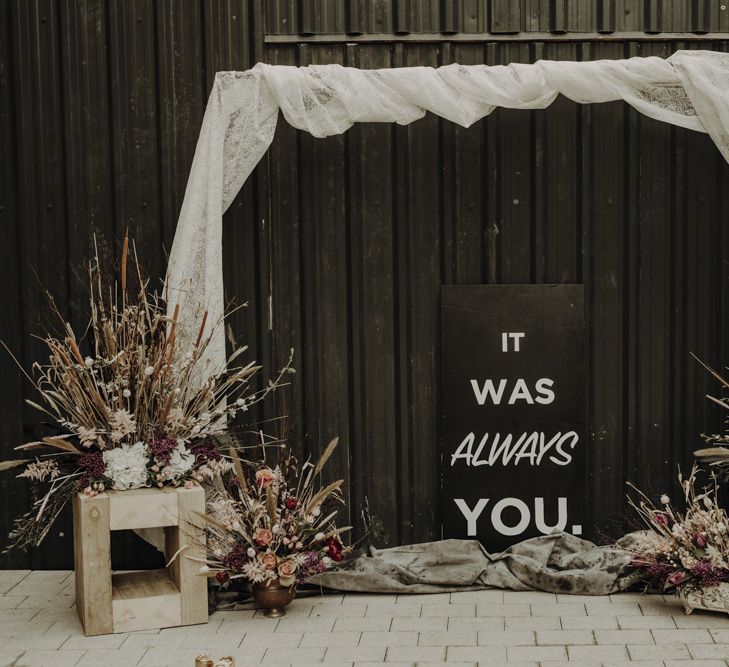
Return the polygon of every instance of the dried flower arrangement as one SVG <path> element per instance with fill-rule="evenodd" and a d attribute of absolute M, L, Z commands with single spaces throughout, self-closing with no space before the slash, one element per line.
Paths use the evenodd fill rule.
<path fill-rule="evenodd" d="M 226 489 L 209 498 L 207 505 L 207 525 L 208 565 L 211 573 L 223 587 L 238 579 L 253 585 L 291 587 L 315 574 L 323 572 L 342 560 L 351 549 L 341 542 L 341 534 L 350 528 L 337 528 L 335 518 L 343 502 L 339 492 L 344 481 L 338 480 L 321 488 L 318 476 L 339 442 L 336 438 L 326 448 L 315 465 L 309 459 L 300 469 L 294 457 L 282 456 L 279 464 L 272 467 L 263 462 L 243 461 L 231 450 L 234 467 L 232 482 Z"/>
<path fill-rule="evenodd" d="M 179 307 L 169 319 L 166 300 L 156 292 L 151 292 L 142 275 L 133 245 L 124 238 L 119 275 L 103 275 L 98 250 L 89 266 L 90 321 L 85 340 L 79 340 L 49 295 L 51 314 L 60 327 L 60 334 L 47 333 L 43 340 L 49 351 L 48 364 L 33 364 L 33 377 L 27 376 L 39 393 L 41 402 L 27 402 L 53 420 L 57 433 L 15 448 L 22 451 L 39 451 L 35 460 L 19 459 L 0 463 L 0 469 L 24 466 L 18 477 L 30 479 L 34 484 L 34 508 L 16 520 L 8 548 L 39 545 L 70 498 L 79 491 L 91 496 L 107 489 L 117 490 L 204 482 L 232 469 L 231 460 L 218 452 L 213 439 L 226 431 L 228 420 L 247 410 L 284 384 L 291 369 L 291 360 L 265 388 L 256 390 L 251 381 L 260 368 L 252 363 L 235 367 L 233 363 L 247 348 L 234 349 L 226 365 L 203 382 L 198 381 L 207 362 L 206 351 L 215 329 L 224 322 L 207 323 L 207 312 L 200 313 L 199 333 L 192 349 L 182 351 L 176 341 Z M 138 288 L 128 289 L 127 266 L 131 263 Z"/>
<path fill-rule="evenodd" d="M 630 503 L 650 530 L 635 535 L 635 543 L 629 548 L 633 553 L 632 565 L 636 568 L 641 580 L 648 589 L 663 592 L 682 592 L 707 589 L 729 580 L 729 519 L 726 512 L 717 505 L 717 480 L 715 476 L 711 476 L 711 484 L 701 492 L 696 492 L 696 477 L 699 470 L 694 466 L 690 476 L 685 479 L 679 474 L 686 508 L 683 514 L 674 508 L 668 496 L 662 494 L 658 508 L 649 498 L 639 491 L 639 501 L 630 499 Z"/>

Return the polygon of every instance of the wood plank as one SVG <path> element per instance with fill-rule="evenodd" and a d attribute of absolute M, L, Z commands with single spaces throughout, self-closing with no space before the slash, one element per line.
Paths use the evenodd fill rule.
<path fill-rule="evenodd" d="M 265 221 L 258 196 L 257 195 L 260 168 L 255 170 L 223 217 L 223 266 L 226 303 L 239 308 L 226 320 L 237 346 L 248 345 L 251 351 L 249 359 L 255 359 L 264 365 L 265 371 L 256 377 L 256 387 L 261 388 L 271 368 L 266 337 L 262 333 L 268 322 L 266 288 L 258 289 L 259 281 L 267 279 L 266 269 L 262 265 L 268 253 L 261 240 L 265 235 Z M 250 68 L 252 47 L 249 33 L 254 27 L 248 22 L 249 4 L 247 0 L 213 0 L 204 3 L 205 89 L 206 97 L 218 71 L 243 70 Z M 239 423 L 256 423 L 264 417 L 263 406 L 258 405 L 256 410 L 240 418 Z"/>
<path fill-rule="evenodd" d="M 14 127 L 17 163 L 14 168 L 16 192 L 18 245 L 12 250 L 19 257 L 19 293 L 22 303 L 21 321 L 23 340 L 16 352 L 25 369 L 29 370 L 34 362 L 48 358 L 47 346 L 35 336 L 46 330 L 48 306 L 45 289 L 52 295 L 61 313 L 69 313 L 69 293 L 83 274 L 81 266 L 73 269 L 81 273 L 71 277 L 68 264 L 68 240 L 62 78 L 59 37 L 61 25 L 57 2 L 41 0 L 32 3 L 18 0 L 11 3 L 11 42 L 14 51 L 13 66 L 14 103 L 17 110 Z M 66 511 L 46 538 L 44 551 L 31 550 L 27 564 L 33 568 L 71 568 L 71 542 L 66 536 L 71 536 L 71 514 Z M 30 439 L 38 436 L 42 419 L 37 410 L 23 404 L 24 437 Z M 22 510 L 30 505 L 26 501 Z"/>
<path fill-rule="evenodd" d="M 268 283 L 270 292 L 270 321 L 271 355 L 273 367 L 281 367 L 289 357 L 290 349 L 294 350 L 294 365 L 298 372 L 292 379 L 292 385 L 274 397 L 277 414 L 285 415 L 290 444 L 296 456 L 303 460 L 304 452 L 303 364 L 305 349 L 302 327 L 303 317 L 301 270 L 301 238 L 299 176 L 299 133 L 286 122 L 278 122 L 273 144 L 265 157 L 269 182 L 267 212 L 270 229 L 270 265 L 273 269 Z M 283 65 L 297 65 L 297 52 L 289 46 L 269 49 L 269 63 Z"/>
<path fill-rule="evenodd" d="M 206 556 L 205 509 L 205 492 L 202 486 L 196 485 L 190 489 L 178 488 L 176 494 L 178 505 L 178 525 L 165 530 L 166 543 L 165 551 L 167 559 L 175 558 L 168 568 L 170 576 L 180 593 L 181 615 L 181 625 L 207 623 L 208 617 L 207 576 L 199 571 Z"/>
<path fill-rule="evenodd" d="M 178 525 L 178 495 L 177 490 L 171 487 L 136 489 L 122 491 L 108 491 L 110 510 L 110 530 L 128 530 Z"/>
<path fill-rule="evenodd" d="M 174 627 L 181 625 L 181 595 L 166 569 L 114 574 L 113 578 L 113 597 L 112 601 L 113 617 L 113 633 L 121 633 L 139 631 L 154 628 Z"/>
<path fill-rule="evenodd" d="M 113 628 L 112 613 L 112 594 L 110 536 L 110 516 L 109 497 L 104 493 L 92 498 L 77 493 L 72 498 L 74 534 L 74 561 L 76 596 L 76 607 L 86 636 L 110 634 Z"/>
<path fill-rule="evenodd" d="M 299 18 L 297 8 L 297 0 L 274 0 L 265 3 L 265 20 L 266 34 L 298 34 L 299 30 Z"/>
<path fill-rule="evenodd" d="M 103 266 L 112 267 L 115 252 L 114 235 L 115 208 L 110 135 L 109 80 L 107 73 L 107 40 L 108 17 L 103 0 L 83 0 L 79 2 L 61 2 L 61 63 L 63 70 L 64 101 L 65 172 L 68 218 L 68 244 L 69 262 L 75 273 L 70 292 L 70 315 L 72 324 L 80 330 L 84 329 L 89 317 L 89 303 L 83 267 L 98 249 Z"/>
<path fill-rule="evenodd" d="M 201 4 L 190 5 L 182 0 L 163 0 L 157 4 L 157 52 L 159 91 L 159 137 L 160 155 L 164 156 L 160 164 L 160 209 L 162 242 L 166 250 L 170 249 L 196 145 L 196 138 L 202 119 L 206 96 L 202 48 L 202 34 L 200 29 L 202 22 Z"/>
<path fill-rule="evenodd" d="M 350 453 L 350 407 L 349 402 L 350 370 L 348 347 L 350 332 L 348 298 L 349 284 L 346 174 L 342 167 L 348 160 L 345 137 L 340 135 L 319 139 L 303 133 L 300 137 L 301 154 L 299 187 L 300 195 L 302 262 L 301 266 L 302 304 L 317 304 L 303 307 L 304 327 L 303 370 L 306 444 L 307 450 L 315 459 L 334 436 L 340 436 L 339 445 L 323 473 L 323 481 L 348 478 Z M 300 64 L 342 62 L 344 54 L 340 47 L 316 47 L 302 52 Z M 348 506 L 343 515 L 357 510 Z"/>
<path fill-rule="evenodd" d="M 21 285 L 26 266 L 19 251 L 18 164 L 16 126 L 16 95 L 13 77 L 17 52 L 11 46 L 11 4 L 5 2 L 0 8 L 0 225 L 4 231 L 4 238 L 0 250 L 0 282 L 5 288 L 0 291 L 0 338 L 12 351 L 21 352 L 23 343 L 23 307 L 21 299 Z M 23 442 L 23 403 L 26 386 L 14 360 L 8 354 L 0 355 L 0 378 L 3 384 L 2 400 L 0 400 L 0 453 L 5 460 L 15 458 L 14 446 Z M 29 492 L 11 474 L 0 475 L 0 492 L 5 510 L 0 513 L 0 531 L 4 536 L 10 532 L 17 509 L 30 506 Z M 29 560 L 26 554 L 16 551 L 5 555 L 0 562 L 6 568 L 18 569 L 26 566 Z"/>
<path fill-rule="evenodd" d="M 628 433 L 625 424 L 624 403 L 626 399 L 626 284 L 628 225 L 625 216 L 627 200 L 623 173 L 614 168 L 614 164 L 624 164 L 626 160 L 624 102 L 615 102 L 589 107 L 589 124 L 585 125 L 582 134 L 585 150 L 582 185 L 589 199 L 589 214 L 585 217 L 584 274 L 588 327 L 589 393 L 590 471 L 591 513 L 597 520 L 594 529 L 596 534 L 612 533 L 614 522 L 621 522 L 624 516 L 625 472 Z M 590 59 L 612 59 L 621 57 L 622 51 L 618 45 L 601 45 L 590 49 Z M 630 137 L 630 144 L 636 144 L 636 137 Z"/>
<path fill-rule="evenodd" d="M 307 35 L 266 35 L 264 44 L 316 44 L 381 43 L 386 44 L 464 42 L 478 43 L 559 42 L 614 42 L 663 43 L 680 40 L 705 44 L 726 40 L 726 32 L 699 33 L 667 32 L 656 34 L 645 33 L 641 30 L 622 30 L 608 33 L 601 31 L 573 32 L 556 32 L 551 28 L 538 32 L 526 32 L 501 34 L 488 32 L 443 34 L 430 32 L 410 33 L 376 33 L 357 35 L 335 34 Z"/>
<path fill-rule="evenodd" d="M 505 284 L 527 284 L 533 281 L 534 246 L 532 230 L 531 171 L 532 167 L 531 142 L 531 111 L 497 109 L 492 115 L 495 126 L 495 134 L 492 138 L 495 152 L 494 176 L 497 181 L 495 217 L 489 222 L 496 226 L 499 255 L 498 279 Z M 489 64 L 505 64 L 513 62 L 529 62 L 531 58 L 528 45 L 503 45 L 494 53 L 496 60 L 492 60 L 492 52 L 487 50 Z"/>
<path fill-rule="evenodd" d="M 520 31 L 522 24 L 521 3 L 508 0 L 491 0 L 490 25 L 490 31 L 494 33 L 516 33 Z"/>
<path fill-rule="evenodd" d="M 155 285 L 162 276 L 164 264 L 161 237 L 159 190 L 159 165 L 157 115 L 157 78 L 155 44 L 155 5 L 144 0 L 109 0 L 109 43 L 112 135 L 113 139 L 112 158 L 114 180 L 115 232 L 117 239 L 121 239 L 127 231 L 136 243 L 140 261 Z"/>
<path fill-rule="evenodd" d="M 451 232 L 444 235 L 444 256 L 450 258 L 444 267 L 446 283 L 451 282 L 462 284 L 481 283 L 485 277 L 485 259 L 484 239 L 487 232 L 486 226 L 484 183 L 485 173 L 484 149 L 486 124 L 490 121 L 486 120 L 475 123 L 469 128 L 463 128 L 453 123 L 443 123 L 444 150 L 443 163 L 449 169 L 447 182 L 444 173 L 443 187 L 449 186 L 451 195 L 444 211 L 444 224 Z M 484 63 L 484 51 L 482 45 L 453 45 L 452 60 L 465 65 Z M 450 142 L 450 150 L 446 153 L 445 144 L 446 136 Z"/>
<path fill-rule="evenodd" d="M 351 319 L 351 421 L 351 502 L 353 508 L 361 508 L 366 501 L 375 522 L 372 543 L 396 543 L 398 532 L 398 488 L 397 383 L 395 357 L 395 308 L 396 291 L 395 264 L 397 219 L 394 215 L 395 192 L 393 166 L 395 130 L 391 125 L 359 124 L 348 133 L 347 155 L 359 157 L 349 162 L 349 205 L 348 209 Z M 364 69 L 386 68 L 392 65 L 389 51 L 368 46 L 356 48 L 353 64 Z M 362 519 L 353 511 L 352 518 L 359 525 Z M 394 471 L 390 474 L 382 474 L 383 469 Z"/>
<path fill-rule="evenodd" d="M 537 282 L 554 283 L 575 283 L 581 281 L 581 246 L 582 218 L 579 206 L 580 195 L 584 185 L 580 168 L 580 152 L 581 143 L 580 124 L 582 107 L 560 95 L 548 109 L 534 112 L 534 157 L 531 177 L 535 180 L 533 188 L 541 193 L 541 201 L 537 200 L 533 203 L 535 234 L 535 278 Z M 551 60 L 578 60 L 578 45 L 550 44 L 537 57 Z"/>
<path fill-rule="evenodd" d="M 639 420 L 640 466 L 642 488 L 655 490 L 668 488 L 675 477 L 661 446 L 670 439 L 670 416 L 669 403 L 670 371 L 669 360 L 671 316 L 670 290 L 665 289 L 671 280 L 670 226 L 665 223 L 671 219 L 671 174 L 672 142 L 671 127 L 641 115 L 639 120 L 641 131 L 639 154 L 641 180 L 640 185 L 639 220 L 640 280 L 639 284 L 638 357 L 640 416 Z M 670 52 L 668 48 L 643 50 L 643 55 L 669 56 Z"/>
<path fill-rule="evenodd" d="M 440 484 L 438 465 L 439 422 L 438 399 L 439 350 L 437 345 L 439 325 L 439 297 L 441 278 L 441 208 L 439 180 L 440 147 L 438 119 L 431 114 L 404 129 L 405 142 L 396 149 L 402 154 L 398 175 L 399 191 L 397 221 L 401 233 L 398 239 L 398 274 L 399 286 L 397 306 L 403 317 L 398 329 L 401 399 L 399 406 L 401 426 L 400 446 L 401 512 L 401 542 L 414 543 L 435 538 L 438 521 L 438 491 Z M 404 65 L 438 66 L 438 50 L 431 46 L 410 45 L 405 52 Z"/>

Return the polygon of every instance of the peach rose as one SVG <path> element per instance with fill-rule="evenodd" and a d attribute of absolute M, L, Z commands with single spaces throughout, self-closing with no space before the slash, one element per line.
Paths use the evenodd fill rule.
<path fill-rule="evenodd" d="M 297 568 L 297 566 L 295 562 L 288 560 L 281 562 L 278 566 L 278 571 L 280 583 L 283 586 L 291 586 L 295 584 L 295 575 Z"/>
<path fill-rule="evenodd" d="M 261 565 L 266 569 L 271 570 L 275 570 L 277 565 L 278 560 L 275 554 L 271 552 L 260 554 L 259 560 Z"/>
<path fill-rule="evenodd" d="M 273 482 L 275 478 L 275 474 L 272 470 L 268 468 L 264 468 L 257 471 L 255 475 L 256 484 L 262 488 L 267 488 Z"/>
<path fill-rule="evenodd" d="M 272 531 L 268 529 L 262 528 L 256 528 L 254 535 L 254 541 L 259 545 L 263 546 L 267 546 L 271 543 L 273 536 Z"/>

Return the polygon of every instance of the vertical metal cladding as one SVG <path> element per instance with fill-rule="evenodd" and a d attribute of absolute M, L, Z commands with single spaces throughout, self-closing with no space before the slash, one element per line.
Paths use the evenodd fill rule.
<path fill-rule="evenodd" d="M 407 127 L 379 124 L 357 126 L 345 135 L 319 140 L 294 130 L 280 118 L 274 145 L 227 214 L 224 227 L 226 297 L 250 304 L 231 319 L 232 330 L 272 372 L 295 347 L 298 371 L 292 390 L 279 396 L 298 454 L 314 453 L 337 433 L 342 440 L 331 475 L 349 477 L 350 522 L 361 529 L 360 511 L 366 499 L 379 545 L 439 538 L 439 289 L 442 284 L 584 283 L 588 339 L 588 409 L 592 535 L 620 528 L 626 479 L 658 492 L 671 490 L 677 464 L 689 464 L 698 433 L 719 428 L 718 416 L 703 397 L 713 386 L 688 355 L 690 351 L 718 367 L 729 354 L 729 170 L 707 136 L 656 123 L 620 103 L 580 106 L 561 98 L 545 111 L 500 110 L 466 130 L 430 115 Z M 83 260 L 90 256 L 93 233 L 111 261 L 127 228 L 154 284 L 161 276 L 183 194 L 208 92 L 216 70 L 245 70 L 258 58 L 277 64 L 339 63 L 366 68 L 590 59 L 669 54 L 694 42 L 569 41 L 569 32 L 729 30 L 729 20 L 715 3 L 689 14 L 672 0 L 644 4 L 631 0 L 584 3 L 550 1 L 429 3 L 372 1 L 306 3 L 214 0 L 189 7 L 180 1 L 13 1 L 0 9 L 0 219 L 5 240 L 0 249 L 0 334 L 28 369 L 43 351 L 30 335 L 42 331 L 44 302 L 38 283 L 50 290 L 75 327 L 82 328 L 86 310 Z M 0 355 L 0 441 L 5 455 L 33 430 L 40 417 L 22 402 L 31 392 L 7 357 Z M 34 553 L 2 556 L 6 567 L 71 567 L 71 529 L 68 517 Z M 300 34 L 390 34 L 376 43 L 268 44 L 263 35 Z M 0 534 L 30 501 L 26 489 L 6 474 L 1 481 Z M 499 29 L 493 40 L 404 43 L 395 33 L 478 33 Z M 123 541 L 113 547 L 117 568 L 148 564 L 155 556 Z M 568 31 L 563 42 L 528 41 L 528 32 Z M 728 49 L 728 41 L 700 43 L 699 48 Z"/>

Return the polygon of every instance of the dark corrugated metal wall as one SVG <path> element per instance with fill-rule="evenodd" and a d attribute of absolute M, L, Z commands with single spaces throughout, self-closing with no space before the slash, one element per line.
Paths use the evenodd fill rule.
<path fill-rule="evenodd" d="M 331 474 L 349 475 L 352 521 L 359 524 L 359 509 L 366 497 L 382 543 L 412 542 L 438 537 L 438 287 L 445 283 L 585 282 L 589 331 L 592 506 L 600 527 L 621 516 L 626 478 L 660 491 L 668 487 L 677 463 L 688 461 L 698 432 L 715 427 L 717 416 L 703 397 L 710 384 L 689 358 L 689 349 L 716 365 L 727 359 L 729 170 L 708 137 L 651 121 L 620 103 L 581 106 L 560 98 L 548 111 L 499 111 L 467 130 L 430 116 L 409 126 L 361 125 L 341 136 L 318 141 L 280 122 L 272 149 L 225 217 L 225 258 L 227 296 L 251 304 L 233 319 L 234 332 L 270 367 L 280 364 L 292 345 L 298 354 L 296 384 L 285 398 L 296 442 L 311 451 L 337 433 L 343 441 Z M 215 70 L 246 69 L 257 59 L 280 64 L 338 63 L 366 68 L 420 65 L 527 62 L 542 58 L 571 60 L 669 54 L 679 48 L 727 49 L 729 42 L 630 41 L 610 43 L 536 41 L 458 41 L 399 43 L 305 43 L 321 34 L 275 43 L 276 32 L 347 32 L 355 8 L 362 32 L 485 30 L 509 3 L 454 3 L 457 13 L 420 3 L 346 3 L 305 3 L 244 1 L 17 0 L 3 3 L 0 25 L 0 214 L 5 241 L 0 252 L 0 335 L 28 367 L 43 351 L 31 337 L 44 321 L 39 283 L 49 288 L 78 327 L 85 312 L 82 261 L 90 255 L 92 231 L 110 255 L 128 227 L 153 275 L 160 277 L 173 233 L 207 95 Z M 523 2 L 508 23 L 512 30 L 559 30 L 549 16 L 567 16 L 563 30 L 600 30 L 601 11 L 616 15 L 615 30 L 694 30 L 695 13 L 675 11 L 684 3 L 647 3 L 663 23 L 632 22 L 643 3 L 618 2 L 584 13 L 580 3 Z M 34 427 L 38 415 L 21 404 L 28 391 L 7 357 L 0 355 L 0 439 L 5 453 Z M 70 525 L 66 519 L 39 551 L 5 557 L 5 566 L 71 567 Z M 5 475 L 0 483 L 3 533 L 28 500 L 24 487 Z M 134 564 L 136 548 L 128 541 L 117 546 L 115 566 Z M 712 2 L 705 30 L 728 29 Z"/>

